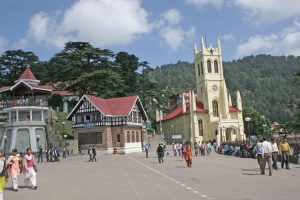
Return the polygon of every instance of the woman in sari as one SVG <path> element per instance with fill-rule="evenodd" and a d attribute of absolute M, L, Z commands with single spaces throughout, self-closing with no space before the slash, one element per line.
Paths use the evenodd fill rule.
<path fill-rule="evenodd" d="M 187 163 L 187 167 L 192 167 L 192 151 L 193 151 L 190 143 L 187 143 L 186 145 L 186 149 L 185 158 Z"/>
<path fill-rule="evenodd" d="M 11 177 L 13 186 L 13 189 L 16 193 L 18 190 L 18 176 L 22 171 L 23 166 L 22 164 L 22 160 L 19 154 L 17 154 L 17 149 L 13 149 L 12 152 L 12 153 L 8 158 L 6 163 L 8 174 Z"/>

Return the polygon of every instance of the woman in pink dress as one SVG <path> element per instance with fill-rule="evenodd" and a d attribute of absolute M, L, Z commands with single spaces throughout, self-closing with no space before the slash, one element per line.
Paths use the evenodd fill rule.
<path fill-rule="evenodd" d="M 17 149 L 13 149 L 12 152 L 12 153 L 8 158 L 6 164 L 7 169 L 8 173 L 9 176 L 11 177 L 14 191 L 17 192 L 18 190 L 18 176 L 22 171 L 23 166 L 22 161 L 22 160 L 19 154 L 17 154 Z"/>
<path fill-rule="evenodd" d="M 32 189 L 37 189 L 36 176 L 36 162 L 34 157 L 32 153 L 32 149 L 28 147 L 26 155 L 24 157 L 24 165 L 25 181 L 25 186 Z M 29 183 L 31 183 L 31 186 L 29 186 Z"/>

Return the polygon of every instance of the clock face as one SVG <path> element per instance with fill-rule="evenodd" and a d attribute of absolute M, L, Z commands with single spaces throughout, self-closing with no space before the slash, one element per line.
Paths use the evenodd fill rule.
<path fill-rule="evenodd" d="M 218 90 L 218 86 L 217 85 L 213 85 L 212 87 L 212 91 L 215 92 Z"/>

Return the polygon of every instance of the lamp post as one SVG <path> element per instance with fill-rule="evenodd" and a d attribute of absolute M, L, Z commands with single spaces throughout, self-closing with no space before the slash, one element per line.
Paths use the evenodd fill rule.
<path fill-rule="evenodd" d="M 63 152 L 63 158 L 66 158 L 67 150 L 67 142 L 66 144 L 67 139 L 67 135 L 65 134 L 64 133 L 64 138 L 65 142 Z"/>
<path fill-rule="evenodd" d="M 36 135 L 37 149 L 38 152 L 39 147 L 40 135 Z"/>
<path fill-rule="evenodd" d="M 5 135 L 3 136 L 4 140 L 4 147 L 3 145 L 4 154 L 6 151 L 6 146 L 7 138 L 6 140 L 7 136 Z"/>
<path fill-rule="evenodd" d="M 251 118 L 250 117 L 246 117 L 245 120 L 247 125 L 249 140 L 251 144 L 251 139 L 250 128 L 249 123 L 251 120 Z"/>

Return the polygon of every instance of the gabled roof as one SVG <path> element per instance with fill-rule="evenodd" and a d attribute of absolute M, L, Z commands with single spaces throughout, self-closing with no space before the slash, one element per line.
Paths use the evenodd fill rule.
<path fill-rule="evenodd" d="M 62 96 L 74 96 L 75 95 L 74 92 L 66 90 L 54 90 L 53 89 L 52 94 L 58 94 Z"/>
<path fill-rule="evenodd" d="M 147 115 L 142 105 L 138 96 L 121 97 L 117 98 L 105 99 L 99 97 L 88 95 L 84 95 L 70 113 L 67 118 L 68 119 L 69 119 L 81 104 L 82 101 L 87 100 L 97 109 L 104 115 L 107 116 L 127 116 L 131 113 L 134 106 L 138 101 L 141 106 L 141 109 L 146 119 L 147 119 Z"/>
<path fill-rule="evenodd" d="M 186 110 L 183 114 L 183 110 L 182 106 L 180 106 L 170 113 L 165 116 L 162 120 L 163 121 L 171 119 L 182 115 L 190 113 L 189 103 L 186 103 Z M 203 112 L 207 112 L 204 108 L 202 102 L 196 102 L 196 108 L 195 112 L 197 113 L 198 111 L 198 113 Z"/>
<path fill-rule="evenodd" d="M 30 69 L 28 68 L 26 68 L 26 69 L 19 78 L 19 80 L 33 80 L 37 81 L 36 77 L 34 75 Z"/>

